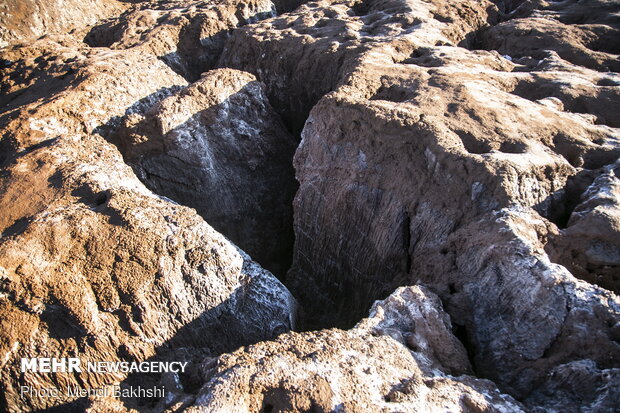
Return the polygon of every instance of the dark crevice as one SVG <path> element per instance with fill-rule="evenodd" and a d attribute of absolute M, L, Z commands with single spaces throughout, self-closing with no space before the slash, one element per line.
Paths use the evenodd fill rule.
<path fill-rule="evenodd" d="M 111 19 L 101 22 L 90 30 L 82 41 L 91 47 L 109 47 L 113 44 L 121 39 L 120 37 L 122 25 L 120 19 Z"/>
<path fill-rule="evenodd" d="M 9 237 L 21 235 L 28 227 L 32 221 L 34 217 L 24 217 L 17 220 L 12 224 L 4 229 L 4 231 L 0 233 L 0 236 L 5 237 Z"/>
<path fill-rule="evenodd" d="M 396 84 L 392 85 L 382 85 L 369 100 L 381 100 L 399 103 L 405 102 L 410 100 L 416 95 L 415 92 L 412 92 L 412 88 L 409 85 L 405 86 Z"/>
<path fill-rule="evenodd" d="M 352 12 L 351 16 L 357 16 L 359 17 L 368 15 L 371 10 L 372 6 L 372 4 L 371 0 L 363 0 L 356 2 L 351 8 Z"/>
<path fill-rule="evenodd" d="M 551 261 L 564 266 L 576 277 L 590 283 L 616 293 L 620 290 L 620 269 L 613 257 L 613 252 L 617 245 L 616 235 L 613 231 L 603 227 L 599 227 L 595 217 L 602 212 L 597 207 L 607 203 L 605 195 L 601 196 L 616 178 L 620 168 L 612 164 L 596 170 L 583 170 L 569 179 L 555 207 L 556 216 L 546 216 L 559 227 L 559 233 L 551 233 L 548 238 L 543 239 L 544 247 Z M 603 255 L 602 261 L 599 255 L 590 255 L 589 251 L 611 253 L 611 260 Z"/>
<path fill-rule="evenodd" d="M 411 239 L 411 219 L 409 214 L 406 210 L 404 213 L 403 226 L 403 250 L 406 252 L 405 257 L 406 255 L 405 270 L 405 274 L 411 274 L 412 266 L 412 260 L 411 256 L 412 252 Z"/>
<path fill-rule="evenodd" d="M 490 153 L 493 148 L 489 142 L 477 139 L 475 136 L 468 132 L 457 130 L 455 132 L 460 138 L 463 145 L 468 152 L 472 154 L 483 154 Z"/>
<path fill-rule="evenodd" d="M 596 171 L 584 170 L 568 178 L 565 186 L 559 197 L 551 199 L 552 203 L 547 213 L 541 214 L 556 225 L 560 229 L 566 228 L 574 210 L 581 201 L 581 196 L 593 182 L 596 176 Z"/>
<path fill-rule="evenodd" d="M 48 304 L 40 315 L 41 321 L 46 324 L 46 331 L 50 332 L 50 338 L 61 339 L 65 339 L 82 336 L 86 333 L 80 326 L 77 320 L 64 306 L 55 304 Z"/>
<path fill-rule="evenodd" d="M 465 326 L 453 323 L 452 327 L 453 333 L 456 338 L 460 341 L 465 349 L 471 366 L 475 376 L 480 377 L 478 369 L 477 370 L 475 359 L 476 355 L 476 351 L 475 347 L 467 330 Z"/>
<path fill-rule="evenodd" d="M 566 229 L 569 221 L 574 210 L 582 201 L 583 194 L 601 172 L 602 167 L 614 162 L 620 154 L 616 151 L 591 151 L 584 154 L 575 144 L 567 145 L 563 138 L 556 137 L 554 141 L 556 145 L 554 149 L 564 157 L 574 166 L 584 164 L 584 169 L 580 169 L 577 173 L 567 178 L 565 185 L 561 190 L 555 192 L 542 202 L 534 207 L 540 214 L 555 224 L 560 229 Z M 583 160 L 585 157 L 585 164 Z"/>
<path fill-rule="evenodd" d="M 264 403 L 263 406 L 260 411 L 262 413 L 272 413 L 274 409 L 274 407 L 272 404 L 268 403 Z"/>
<path fill-rule="evenodd" d="M 10 161 L 12 159 L 15 152 L 13 145 L 10 139 L 6 136 L 0 139 L 0 168 L 5 167 Z"/>

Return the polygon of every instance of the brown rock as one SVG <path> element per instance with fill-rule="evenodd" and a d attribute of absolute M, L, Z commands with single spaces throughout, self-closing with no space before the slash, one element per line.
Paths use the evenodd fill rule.
<path fill-rule="evenodd" d="M 444 374 L 441 359 L 448 354 L 466 359 L 465 351 L 451 334 L 449 321 L 440 306 L 438 298 L 427 289 L 415 286 L 399 289 L 385 301 L 376 303 L 368 319 L 363 320 L 355 329 L 344 331 L 335 329 L 315 332 L 284 334 L 274 341 L 257 344 L 220 357 L 204 366 L 204 383 L 187 412 L 276 411 L 358 412 L 363 411 L 428 411 L 439 409 L 460 412 L 503 411 L 523 411 L 521 405 L 509 396 L 500 393 L 491 382 L 462 375 L 457 377 Z M 415 325 L 415 341 L 419 347 L 413 351 L 404 346 L 402 337 L 412 331 Z"/>
<path fill-rule="evenodd" d="M 468 36 L 496 19 L 498 11 L 491 2 L 462 0 L 457 2 L 432 1 L 415 3 L 415 7 L 408 2 L 400 0 L 380 1 L 353 1 L 333 0 L 302 5 L 295 11 L 242 28 L 233 33 L 219 61 L 220 66 L 235 68 L 253 73 L 266 85 L 270 101 L 292 131 L 300 132 L 311 108 L 321 97 L 343 82 L 357 65 L 356 61 L 361 54 L 379 44 L 392 43 L 407 39 L 420 46 L 432 46 L 436 44 L 471 44 Z"/>
<path fill-rule="evenodd" d="M 176 204 L 147 190 L 124 162 L 118 150 L 99 135 L 128 113 L 141 113 L 163 97 L 188 84 L 156 57 L 133 50 L 118 51 L 77 49 L 78 63 L 53 60 L 52 67 L 66 65 L 76 71 L 67 77 L 56 79 L 59 92 L 50 96 L 38 95 L 46 82 L 45 68 L 30 68 L 36 92 L 24 86 L 19 107 L 2 115 L 0 198 L 0 275 L 3 281 L 0 303 L 3 404 L 8 411 L 26 411 L 67 403 L 68 410 L 74 401 L 71 397 L 47 398 L 30 395 L 20 397 L 20 385 L 30 385 L 34 388 L 59 388 L 63 395 L 67 386 L 95 388 L 124 380 L 123 374 L 65 373 L 51 374 L 19 373 L 21 357 L 78 357 L 83 361 L 101 361 L 165 359 L 181 348 L 195 349 L 196 354 L 216 354 L 272 337 L 294 326 L 295 301 L 284 286 L 200 218 L 194 210 Z M 63 43 L 71 45 L 72 39 L 61 36 L 18 49 L 4 50 L 5 55 L 23 54 L 22 67 L 28 67 L 28 60 L 39 50 L 62 57 Z M 13 87 L 23 87 L 19 75 Z"/>
<path fill-rule="evenodd" d="M 483 48 L 496 50 L 512 57 L 520 57 L 527 56 L 542 60 L 545 56 L 545 51 L 552 50 L 564 59 L 578 65 L 601 71 L 620 71 L 620 62 L 618 58 L 620 47 L 617 40 L 620 24 L 617 14 L 620 10 L 620 5 L 612 0 L 599 0 L 584 2 L 571 0 L 562 2 L 542 2 L 527 13 L 520 13 L 517 8 L 507 15 L 509 20 L 481 32 L 480 44 Z"/>
<path fill-rule="evenodd" d="M 67 32 L 73 29 L 78 29 L 95 23 L 99 20 L 117 15 L 128 7 L 124 1 L 110 0 L 97 1 L 91 0 L 4 0 L 0 6 L 0 48 L 12 43 L 26 41 L 52 32 Z"/>
<path fill-rule="evenodd" d="M 291 10 L 299 4 L 300 0 L 240 0 L 194 1 L 190 2 L 177 0 L 168 2 L 139 2 L 132 10 L 117 18 L 106 21 L 92 28 L 83 40 L 91 46 L 99 47 L 103 46 L 115 49 L 138 49 L 145 53 L 152 54 L 159 57 L 178 73 L 191 81 L 197 80 L 201 73 L 213 68 L 233 28 L 274 16 L 279 12 Z"/>

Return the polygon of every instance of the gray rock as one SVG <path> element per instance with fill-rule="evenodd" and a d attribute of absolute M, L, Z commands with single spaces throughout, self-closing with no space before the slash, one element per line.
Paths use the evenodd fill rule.
<path fill-rule="evenodd" d="M 580 203 L 576 205 L 570 216 L 567 226 L 552 236 L 547 248 L 552 259 L 556 262 L 563 264 L 574 274 L 579 277 L 602 286 L 617 293 L 620 289 L 620 180 L 618 176 L 620 172 L 620 163 L 618 162 L 602 168 L 599 174 L 581 196 Z"/>
<path fill-rule="evenodd" d="M 163 100 L 143 114 L 133 113 L 123 118 L 121 130 L 113 137 L 127 161 L 133 165 L 142 182 L 155 192 L 168 197 L 183 205 L 195 208 L 199 214 L 268 269 L 283 277 L 290 264 L 292 249 L 292 200 L 296 187 L 291 160 L 296 147 L 295 139 L 288 133 L 265 97 L 262 86 L 248 73 L 226 69 L 206 72 L 201 79 L 178 93 Z"/>

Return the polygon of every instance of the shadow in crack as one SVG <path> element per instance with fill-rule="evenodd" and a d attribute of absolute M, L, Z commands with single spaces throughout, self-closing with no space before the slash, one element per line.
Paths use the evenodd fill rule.
<path fill-rule="evenodd" d="M 574 209 L 581 202 L 581 196 L 596 177 L 597 173 L 596 171 L 584 169 L 578 173 L 568 178 L 563 189 L 555 192 L 538 204 L 533 208 L 541 215 L 556 225 L 560 229 L 565 229 Z"/>
<path fill-rule="evenodd" d="M 337 203 L 330 204 L 330 208 L 314 210 L 312 220 L 297 219 L 294 264 L 289 273 L 290 280 L 289 287 L 303 305 L 301 317 L 301 329 L 305 331 L 333 327 L 349 329 L 367 314 L 374 301 L 384 299 L 399 286 L 411 284 L 411 271 L 416 271 L 416 263 L 413 258 L 420 235 L 415 228 L 415 212 L 409 211 L 395 199 L 384 191 L 360 186 L 343 196 L 339 196 Z M 296 205 L 312 205 L 317 196 L 307 190 L 297 196 Z M 329 247 L 331 242 L 329 236 L 331 228 L 349 231 L 340 236 L 337 246 Z M 388 210 L 379 220 L 378 214 Z"/>
<path fill-rule="evenodd" d="M 28 226 L 32 221 L 33 217 L 24 217 L 17 220 L 12 224 L 4 229 L 0 234 L 1 237 L 8 237 L 17 236 L 21 234 L 26 230 Z"/>
<path fill-rule="evenodd" d="M 191 83 L 199 79 L 201 74 L 216 67 L 217 62 L 227 40 L 230 36 L 234 28 L 223 29 L 207 36 L 202 36 L 202 26 L 207 18 L 199 18 L 186 25 L 180 32 L 176 50 L 158 58 L 174 71 Z"/>

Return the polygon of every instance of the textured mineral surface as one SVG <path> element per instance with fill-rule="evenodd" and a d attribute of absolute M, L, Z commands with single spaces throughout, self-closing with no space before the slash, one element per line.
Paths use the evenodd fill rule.
<path fill-rule="evenodd" d="M 613 0 L 199 0 L 140 1 L 6 0 L 0 8 L 0 411 L 178 412 L 615 412 L 620 398 L 620 70 L 620 2 Z M 90 372 L 37 373 L 20 371 L 22 357 L 78 357 L 84 361 L 187 361 L 183 373 L 106 374 Z M 20 391 L 23 386 L 35 389 L 161 387 L 164 397 L 94 395 L 46 397 Z"/>

